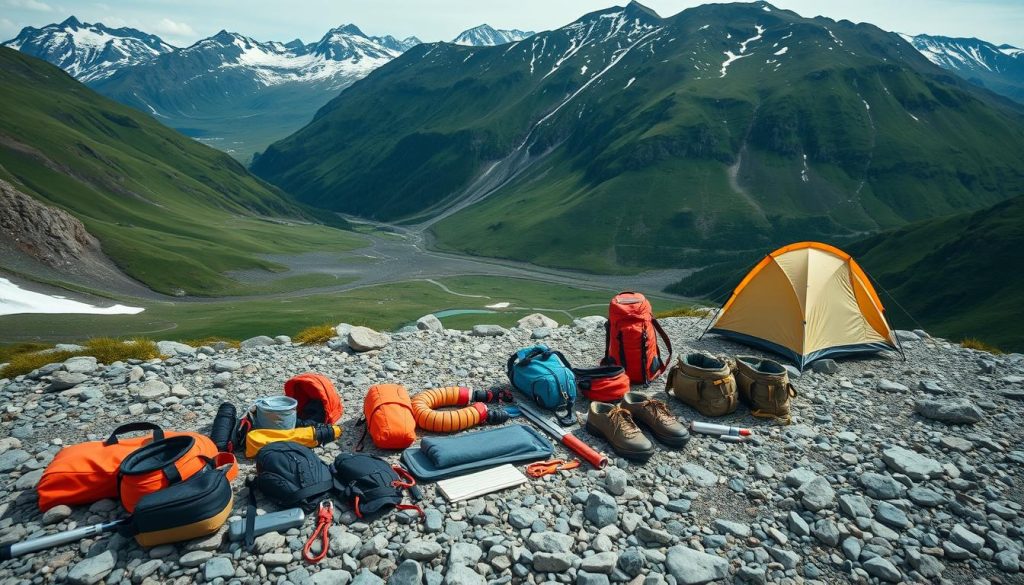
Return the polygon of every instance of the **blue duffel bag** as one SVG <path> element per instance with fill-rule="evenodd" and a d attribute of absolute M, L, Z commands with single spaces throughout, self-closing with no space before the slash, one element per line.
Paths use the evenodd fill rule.
<path fill-rule="evenodd" d="M 543 344 L 521 349 L 512 355 L 507 362 L 507 372 L 510 384 L 527 398 L 542 407 L 554 411 L 561 425 L 569 425 L 574 422 L 572 408 L 577 394 L 576 377 L 568 361 L 561 352 L 556 351 Z M 566 410 L 564 416 L 557 414 L 562 409 Z"/>

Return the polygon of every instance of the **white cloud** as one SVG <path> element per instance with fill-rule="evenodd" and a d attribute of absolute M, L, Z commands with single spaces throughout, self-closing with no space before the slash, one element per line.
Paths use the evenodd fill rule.
<path fill-rule="evenodd" d="M 196 34 L 193 28 L 185 22 L 177 22 L 167 18 L 163 18 L 152 28 L 155 32 L 168 35 L 191 36 Z"/>
<path fill-rule="evenodd" d="M 49 5 L 38 0 L 6 0 L 6 5 L 13 8 L 45 12 L 52 12 L 53 8 Z"/>

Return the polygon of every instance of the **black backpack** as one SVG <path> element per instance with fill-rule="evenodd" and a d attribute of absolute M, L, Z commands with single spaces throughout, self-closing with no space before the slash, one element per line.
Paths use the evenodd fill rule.
<path fill-rule="evenodd" d="M 309 448 L 301 444 L 285 441 L 281 441 L 266 445 L 259 452 L 256 458 L 256 470 L 255 487 L 277 505 L 285 508 L 301 507 L 308 511 L 316 507 L 335 487 L 330 468 Z"/>
<path fill-rule="evenodd" d="M 334 475 L 339 497 L 350 502 L 357 517 L 362 519 L 365 515 L 374 514 L 388 508 L 416 510 L 422 516 L 423 512 L 418 505 L 402 504 L 404 489 L 408 489 L 414 500 L 418 501 L 422 497 L 414 478 L 403 468 L 389 463 L 380 457 L 361 453 L 344 453 L 337 456 L 331 468 Z"/>

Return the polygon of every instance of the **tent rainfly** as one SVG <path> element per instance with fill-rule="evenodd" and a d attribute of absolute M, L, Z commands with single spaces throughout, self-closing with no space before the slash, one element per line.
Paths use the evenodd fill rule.
<path fill-rule="evenodd" d="M 864 271 L 848 254 L 832 246 L 816 242 L 799 242 L 779 248 L 765 257 L 742 279 L 718 314 L 709 331 L 780 354 L 792 360 L 803 370 L 809 363 L 821 358 L 887 350 L 901 351 L 895 336 L 885 318 L 882 303 Z"/>

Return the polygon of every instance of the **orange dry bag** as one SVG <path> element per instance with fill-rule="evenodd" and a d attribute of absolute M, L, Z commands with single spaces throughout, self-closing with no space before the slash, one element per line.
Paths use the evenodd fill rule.
<path fill-rule="evenodd" d="M 397 384 L 379 384 L 370 388 L 364 401 L 364 420 L 366 428 L 359 445 L 368 433 L 377 447 L 384 449 L 403 449 L 410 446 L 416 439 L 416 425 L 408 393 L 405 387 Z"/>
<path fill-rule="evenodd" d="M 294 398 L 297 402 L 296 408 L 297 420 L 296 426 L 310 426 L 316 424 L 335 424 L 341 419 L 344 410 L 342 402 L 331 380 L 321 374 L 311 373 L 305 373 L 296 376 L 285 382 L 284 395 Z"/>
<path fill-rule="evenodd" d="M 38 503 L 40 510 L 44 512 L 57 505 L 82 505 L 117 496 L 117 472 L 124 458 L 137 449 L 154 441 L 177 435 L 180 433 L 164 432 L 158 425 L 147 422 L 136 422 L 117 427 L 106 440 L 86 442 L 62 448 L 46 468 L 37 485 Z M 125 438 L 118 435 L 140 431 L 150 431 L 144 436 Z"/>

